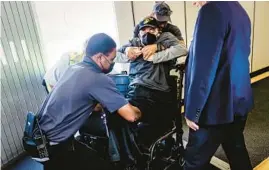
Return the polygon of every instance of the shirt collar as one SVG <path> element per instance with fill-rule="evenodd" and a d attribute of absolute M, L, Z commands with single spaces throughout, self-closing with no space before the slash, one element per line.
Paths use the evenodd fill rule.
<path fill-rule="evenodd" d="M 92 60 L 92 58 L 85 56 L 84 55 L 83 63 L 84 63 L 89 67 L 91 68 L 95 71 L 99 73 L 102 73 L 102 71 L 100 67 Z"/>

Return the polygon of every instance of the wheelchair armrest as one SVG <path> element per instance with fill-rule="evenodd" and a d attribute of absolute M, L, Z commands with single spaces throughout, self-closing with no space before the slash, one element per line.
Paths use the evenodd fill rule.
<path fill-rule="evenodd" d="M 176 71 L 183 71 L 185 69 L 185 65 L 186 57 L 180 57 L 179 59 L 178 57 L 176 64 L 175 65 Z"/>

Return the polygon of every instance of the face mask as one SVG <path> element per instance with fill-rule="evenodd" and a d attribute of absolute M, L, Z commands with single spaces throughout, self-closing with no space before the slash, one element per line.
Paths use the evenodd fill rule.
<path fill-rule="evenodd" d="M 142 38 L 142 42 L 144 45 L 148 45 L 153 44 L 156 42 L 157 38 L 154 34 L 148 33 L 147 33 L 143 35 Z"/>
<path fill-rule="evenodd" d="M 107 61 L 110 65 L 108 69 L 103 69 L 103 73 L 107 74 L 108 73 L 112 71 L 115 64 L 115 62 L 111 62 L 104 56 Z"/>
<path fill-rule="evenodd" d="M 106 74 L 112 71 L 114 67 L 115 63 L 113 61 L 113 64 L 112 62 L 107 70 L 106 69 L 102 71 Z"/>

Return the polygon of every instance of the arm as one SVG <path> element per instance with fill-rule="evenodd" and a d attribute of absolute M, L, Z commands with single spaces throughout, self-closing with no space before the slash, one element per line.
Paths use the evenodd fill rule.
<path fill-rule="evenodd" d="M 220 58 L 228 24 L 225 19 L 225 18 L 216 6 L 209 2 L 200 9 L 198 17 L 196 23 L 193 42 L 190 49 L 191 53 L 189 57 L 189 72 L 187 75 L 186 80 L 188 85 L 186 91 L 187 98 L 185 102 L 185 117 L 190 120 L 194 122 L 198 122 L 201 114 L 211 90 L 212 85 L 214 81 L 219 63 Z"/>
<path fill-rule="evenodd" d="M 116 56 L 114 60 L 115 63 L 129 63 L 130 61 L 130 60 L 125 54 L 120 52 L 116 52 Z"/>
<path fill-rule="evenodd" d="M 152 58 L 154 64 L 158 63 L 165 62 L 175 59 L 182 56 L 187 55 L 187 50 L 185 46 L 185 45 L 180 44 L 178 40 L 172 33 L 166 32 L 161 34 L 158 40 L 158 44 L 159 42 L 165 50 L 159 52 L 154 54 Z"/>
<path fill-rule="evenodd" d="M 183 40 L 182 34 L 179 28 L 175 25 L 169 24 L 168 27 L 168 32 L 172 33 L 179 41 L 180 44 L 184 46 L 186 46 L 185 43 L 184 38 Z"/>
<path fill-rule="evenodd" d="M 141 113 L 139 109 L 137 107 L 133 106 L 132 105 L 128 103 L 128 104 L 125 105 L 119 109 L 118 110 L 118 114 L 126 120 L 130 122 L 134 122 L 139 119 L 140 116 L 141 118 Z"/>
<path fill-rule="evenodd" d="M 125 53 L 126 48 L 131 46 L 131 44 L 129 43 L 125 45 L 124 45 L 117 50 L 117 52 L 124 53 Z"/>
<path fill-rule="evenodd" d="M 138 56 L 142 54 L 140 48 L 142 46 L 141 41 L 139 38 L 134 38 L 128 41 L 130 42 L 119 49 L 114 60 L 114 62 L 119 63 L 127 63 L 131 61 L 136 59 Z"/>
<path fill-rule="evenodd" d="M 152 58 L 153 58 L 153 61 L 151 61 L 155 64 L 158 63 L 165 62 L 175 59 L 179 57 L 187 55 L 187 50 L 184 45 L 179 44 L 178 45 L 172 46 L 169 48 L 163 51 L 161 51 L 157 53 L 154 54 Z"/>
<path fill-rule="evenodd" d="M 183 41 L 184 43 L 184 40 L 182 36 L 182 34 L 179 28 L 176 26 L 168 23 L 167 27 L 167 31 L 173 34 L 179 41 Z"/>
<path fill-rule="evenodd" d="M 97 79 L 95 76 L 95 82 L 90 89 L 90 96 L 97 101 L 111 113 L 112 113 L 116 112 L 126 120 L 132 122 L 137 120 L 141 115 L 141 114 L 140 110 L 133 106 L 129 104 L 127 100 L 121 95 L 112 79 L 111 79 L 105 75 L 100 74 L 100 75 Z"/>

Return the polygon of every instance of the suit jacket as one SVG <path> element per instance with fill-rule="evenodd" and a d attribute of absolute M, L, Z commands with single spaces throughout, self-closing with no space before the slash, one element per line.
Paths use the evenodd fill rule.
<path fill-rule="evenodd" d="M 213 125 L 233 122 L 235 115 L 246 116 L 253 106 L 253 99 L 249 71 L 249 63 L 248 58 L 250 53 L 251 35 L 251 25 L 250 20 L 246 12 L 238 2 L 221 2 L 216 1 L 209 2 L 200 9 L 196 23 L 192 42 L 190 47 L 186 65 L 185 98 L 185 116 L 189 119 L 200 124 Z"/>

